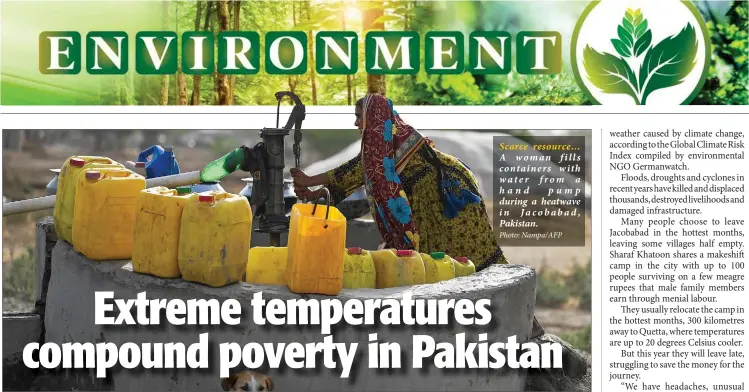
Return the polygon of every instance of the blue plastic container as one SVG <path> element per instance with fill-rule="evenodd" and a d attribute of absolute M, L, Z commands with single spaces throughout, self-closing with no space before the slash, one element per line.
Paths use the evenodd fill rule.
<path fill-rule="evenodd" d="M 146 179 L 154 178 L 181 173 L 180 172 L 179 166 L 173 152 L 172 147 L 163 148 L 158 145 L 154 145 L 145 150 L 138 155 L 137 162 L 145 162 L 146 174 Z"/>

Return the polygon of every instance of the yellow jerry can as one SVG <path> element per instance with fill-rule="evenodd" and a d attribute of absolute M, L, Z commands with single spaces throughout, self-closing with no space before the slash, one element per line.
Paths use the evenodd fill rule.
<path fill-rule="evenodd" d="M 184 187 L 174 190 L 162 186 L 146 189 L 140 192 L 137 204 L 133 242 L 132 263 L 134 271 L 164 278 L 175 278 L 180 277 L 178 258 L 179 240 L 182 213 L 187 203 L 189 195 L 189 188 Z"/>
<path fill-rule="evenodd" d="M 249 203 L 245 197 L 220 191 L 211 191 L 198 194 L 191 194 L 182 214 L 179 241 L 178 259 L 180 272 L 184 280 L 201 283 L 214 287 L 221 287 L 240 281 L 244 275 L 248 257 L 252 224 L 252 213 Z"/>
<path fill-rule="evenodd" d="M 74 156 L 68 158 L 63 165 L 58 176 L 55 204 L 53 215 L 55 225 L 55 229 L 59 239 L 72 243 L 72 230 L 76 192 L 79 175 L 87 170 L 98 168 L 124 168 L 122 165 L 106 157 L 90 156 Z"/>
<path fill-rule="evenodd" d="M 78 177 L 72 232 L 72 242 L 75 249 L 90 259 L 95 261 L 127 259 L 131 259 L 137 200 L 139 194 L 145 187 L 145 178 L 129 170 L 122 168 L 98 168 L 94 170 L 88 170 Z"/>

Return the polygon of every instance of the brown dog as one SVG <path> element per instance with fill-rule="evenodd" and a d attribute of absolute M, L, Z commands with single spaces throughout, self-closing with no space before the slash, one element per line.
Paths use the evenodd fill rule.
<path fill-rule="evenodd" d="M 243 371 L 231 374 L 229 378 L 221 380 L 221 386 L 224 391 L 238 392 L 242 391 L 246 392 L 267 391 L 273 391 L 274 385 L 271 377 L 260 373 L 248 370 Z"/>

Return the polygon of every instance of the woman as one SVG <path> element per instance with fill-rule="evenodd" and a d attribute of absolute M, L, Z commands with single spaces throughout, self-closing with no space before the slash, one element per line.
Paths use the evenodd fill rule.
<path fill-rule="evenodd" d="M 365 186 L 371 213 L 376 222 L 386 248 L 409 249 L 424 253 L 439 251 L 456 257 L 465 255 L 475 263 L 477 271 L 496 263 L 507 264 L 506 260 L 493 232 L 483 199 L 479 195 L 478 183 L 468 167 L 458 159 L 436 149 L 433 143 L 403 121 L 392 107 L 392 102 L 380 94 L 369 94 L 355 104 L 356 125 L 362 134 L 362 153 L 340 166 L 320 175 L 310 176 L 295 168 L 291 170 L 297 197 L 309 200 L 319 198 L 321 193 L 308 187 L 324 185 L 331 191 L 331 204 L 336 204 L 349 196 L 361 186 Z M 534 317 L 531 338 L 536 338 L 544 334 L 544 330 Z"/>
<path fill-rule="evenodd" d="M 403 121 L 393 109 L 391 101 L 380 94 L 370 94 L 356 103 L 356 125 L 362 133 L 362 148 L 360 154 L 338 167 L 322 174 L 310 176 L 299 170 L 291 169 L 297 196 L 308 200 L 316 198 L 319 194 L 308 187 L 324 185 L 331 191 L 331 204 L 337 204 L 364 184 L 372 215 L 387 248 L 410 249 L 425 253 L 440 251 L 456 257 L 465 256 L 471 259 L 479 270 L 496 263 L 507 263 L 494 235 L 484 202 L 479 195 L 478 183 L 468 167 L 459 160 L 436 149 L 433 143 Z"/>

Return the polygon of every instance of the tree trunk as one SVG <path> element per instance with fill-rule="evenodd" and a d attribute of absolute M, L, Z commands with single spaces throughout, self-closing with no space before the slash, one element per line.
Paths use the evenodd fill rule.
<path fill-rule="evenodd" d="M 188 105 L 187 88 L 185 76 L 181 69 L 181 65 L 178 68 L 177 80 L 178 84 L 178 94 L 179 98 L 178 101 L 178 105 Z"/>
<path fill-rule="evenodd" d="M 376 20 L 385 14 L 380 6 L 373 6 L 363 12 L 363 30 L 384 30 L 384 23 L 380 22 L 376 23 Z M 385 75 L 375 75 L 367 74 L 367 89 L 369 93 L 379 93 L 385 95 L 386 93 L 386 84 Z"/>
<path fill-rule="evenodd" d="M 352 105 L 352 84 L 351 75 L 347 74 L 346 77 L 347 99 L 347 103 L 349 106 Z M 345 8 L 341 10 L 342 30 L 346 32 L 346 19 Z"/>
<path fill-rule="evenodd" d="M 216 87 L 217 98 L 216 105 L 229 105 L 229 87 L 227 75 L 224 75 L 216 71 L 215 75 L 216 75 L 215 83 Z M 224 31 L 228 31 L 230 26 L 230 20 L 228 4 L 228 0 L 219 0 L 217 4 L 218 30 L 219 34 Z"/>
<path fill-rule="evenodd" d="M 240 0 L 234 0 L 233 4 L 234 6 L 233 19 L 234 17 L 233 24 L 234 22 L 233 29 L 235 31 L 239 31 L 241 3 Z M 236 75 L 231 75 L 229 81 L 229 104 L 232 105 L 234 104 L 235 89 L 236 83 Z"/>
<path fill-rule="evenodd" d="M 169 76 L 170 75 L 166 74 L 162 75 L 161 84 L 160 105 L 168 105 L 169 101 Z M 168 29 L 170 18 L 170 10 L 168 1 L 163 1 L 163 26 L 165 30 L 170 30 Z"/>
<path fill-rule="evenodd" d="M 315 73 L 316 63 L 315 65 L 314 51 L 313 32 L 310 30 L 308 33 L 308 41 L 309 63 L 310 74 L 311 84 L 312 104 L 317 106 L 317 90 Z M 310 14 L 311 11 L 310 6 L 310 1 L 308 0 L 306 2 L 306 15 L 308 23 L 311 19 Z"/>
<path fill-rule="evenodd" d="M 193 75 L 193 88 L 190 103 L 192 105 L 200 105 L 200 75 Z M 194 27 L 195 32 L 200 31 L 200 24 L 202 13 L 202 1 L 198 0 L 196 4 L 195 29 Z M 206 14 L 209 14 L 208 10 L 210 7 L 210 3 L 206 3 Z"/>
<path fill-rule="evenodd" d="M 193 75 L 193 84 L 192 105 L 200 105 L 201 87 L 201 75 Z M 206 1 L 205 6 L 205 18 L 204 20 L 203 31 L 208 31 L 209 29 L 212 13 L 212 6 L 213 2 L 209 1 Z M 199 24 L 199 17 L 196 16 L 196 31 L 200 31 Z"/>

